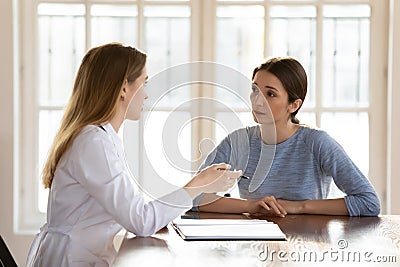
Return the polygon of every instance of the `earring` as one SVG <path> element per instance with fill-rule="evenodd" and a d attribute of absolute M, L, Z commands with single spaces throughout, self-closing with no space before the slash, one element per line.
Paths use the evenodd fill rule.
<path fill-rule="evenodd" d="M 124 101 L 125 99 L 125 98 L 122 94 L 121 96 L 121 100 Z"/>

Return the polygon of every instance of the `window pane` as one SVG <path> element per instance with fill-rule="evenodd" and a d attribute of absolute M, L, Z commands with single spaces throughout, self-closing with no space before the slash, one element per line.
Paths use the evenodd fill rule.
<path fill-rule="evenodd" d="M 73 84 L 75 74 L 78 68 L 85 49 L 85 33 L 84 10 L 84 5 L 48 4 L 39 4 L 38 9 L 38 71 L 39 103 L 42 105 L 64 106 L 69 97 Z"/>
<path fill-rule="evenodd" d="M 340 143 L 355 163 L 366 176 L 368 175 L 369 165 L 369 126 L 368 113 L 364 112 L 355 113 L 338 112 L 334 113 L 323 113 L 321 117 L 321 128 L 325 130 Z"/>
<path fill-rule="evenodd" d="M 263 6 L 222 6 L 217 8 L 216 37 L 216 61 L 231 68 L 238 72 L 231 77 L 232 84 L 231 88 L 243 98 L 248 101 L 251 88 L 250 82 L 253 69 L 260 64 L 263 58 L 264 44 L 264 20 L 265 12 Z M 226 94 L 224 90 L 217 90 L 215 95 L 217 99 L 223 100 L 237 107 L 245 108 L 243 101 L 231 94 Z M 248 85 L 244 82 L 243 75 L 248 81 Z M 217 79 L 227 79 L 224 76 Z M 217 73 L 217 76 L 225 73 Z"/>
<path fill-rule="evenodd" d="M 191 13 L 190 8 L 189 6 L 177 5 L 179 6 L 170 6 L 164 5 L 166 6 L 145 6 L 143 12 L 144 16 L 147 18 L 186 18 L 190 17 Z"/>
<path fill-rule="evenodd" d="M 316 114 L 313 112 L 302 112 L 300 109 L 300 112 L 295 116 L 299 119 L 300 123 L 301 124 L 305 124 L 310 126 L 311 127 L 317 127 L 316 122 Z"/>
<path fill-rule="evenodd" d="M 225 65 L 219 64 L 215 64 L 207 69 L 211 72 L 212 70 L 212 74 L 214 83 L 207 85 L 203 85 L 202 92 L 206 95 L 212 96 L 221 103 L 225 105 L 225 109 L 228 108 L 234 110 L 249 110 L 251 106 L 250 100 L 251 86 L 251 75 L 246 75 L 234 68 L 229 67 Z M 208 92 L 205 90 L 209 90 Z"/>
<path fill-rule="evenodd" d="M 250 78 L 252 71 L 260 62 L 263 57 L 264 37 L 264 18 L 265 14 L 263 6 L 222 6 L 217 8 L 216 37 L 216 58 L 217 62 L 230 66 L 240 71 Z"/>
<path fill-rule="evenodd" d="M 148 55 L 148 68 L 153 73 L 157 73 L 168 67 L 181 63 L 186 62 L 190 60 L 190 8 L 185 6 L 177 6 L 173 7 L 169 6 L 150 6 L 144 8 L 145 23 L 144 38 L 144 48 Z"/>
<path fill-rule="evenodd" d="M 367 5 L 346 5 L 342 6 L 338 5 L 326 5 L 323 9 L 323 16 L 326 18 L 369 18 L 371 14 L 371 10 L 369 6 Z"/>
<path fill-rule="evenodd" d="M 149 197 L 164 195 L 169 185 L 182 186 L 189 181 L 192 176 L 191 155 L 191 125 L 190 121 L 191 117 L 189 112 L 163 112 L 154 111 L 144 113 L 145 123 L 143 133 L 144 140 L 143 155 L 143 164 L 142 169 L 143 177 L 140 177 L 140 183 L 147 193 L 151 193 Z"/>
<path fill-rule="evenodd" d="M 146 100 L 144 104 L 147 110 L 153 109 L 156 110 L 168 110 L 173 109 L 182 110 L 189 110 L 191 106 L 195 100 L 191 98 L 191 92 L 194 88 L 190 85 L 186 85 L 178 83 L 182 80 L 186 82 L 188 80 L 181 77 L 177 77 L 178 74 L 173 67 L 171 71 L 164 71 L 161 75 L 160 73 L 156 75 L 151 78 L 146 86 L 146 92 L 148 96 L 148 100 Z M 183 76 L 190 76 L 189 72 L 184 72 L 184 71 L 180 74 Z"/>
<path fill-rule="evenodd" d="M 270 10 L 271 21 L 269 42 L 271 47 L 271 56 L 290 56 L 296 58 L 303 66 L 307 73 L 309 86 L 307 96 L 304 103 L 305 107 L 315 107 L 315 92 L 316 38 L 316 10 L 314 6 L 273 6 Z"/>
<path fill-rule="evenodd" d="M 190 61 L 190 8 L 186 6 L 148 6 L 144 8 L 145 23 L 144 38 L 144 50 L 148 53 L 147 68 L 150 77 L 155 74 L 175 65 Z M 162 87 L 158 88 L 149 88 L 148 94 L 153 90 L 157 90 L 158 95 L 172 88 L 172 85 L 176 82 L 175 77 L 170 76 L 171 72 L 166 72 L 165 75 L 159 75 L 156 79 L 163 79 Z M 182 94 L 177 95 L 178 99 L 174 98 L 174 100 L 186 98 L 190 97 L 190 90 L 178 90 Z M 171 106 L 172 101 L 171 96 L 175 93 L 171 92 L 166 95 L 164 100 L 170 100 L 164 102 L 167 106 Z"/>
<path fill-rule="evenodd" d="M 121 42 L 127 45 L 136 46 L 137 42 L 137 6 L 125 6 L 121 5 L 117 6 L 109 5 L 93 5 L 91 8 L 91 38 L 92 46 L 100 45 L 111 42 Z"/>
<path fill-rule="evenodd" d="M 216 0 L 219 2 L 255 2 L 260 1 L 258 2 L 262 2 L 265 0 Z"/>
<path fill-rule="evenodd" d="M 46 212 L 47 204 L 48 190 L 43 188 L 41 181 L 41 173 L 48 155 L 48 151 L 54 139 L 56 132 L 59 128 L 63 112 L 61 111 L 53 111 L 43 110 L 39 112 L 39 116 L 38 151 L 38 171 L 37 176 L 39 189 L 38 200 L 38 207 L 40 212 Z"/>
<path fill-rule="evenodd" d="M 272 1 L 281 2 L 287 1 L 290 2 L 310 2 L 310 1 L 310 0 L 272 0 Z M 311 0 L 311 1 L 314 1 L 316 2 L 321 0 Z M 346 1 L 348 0 L 344 0 Z"/>
<path fill-rule="evenodd" d="M 343 7 L 335 6 L 330 6 L 324 7 L 324 26 L 323 43 L 324 47 L 323 58 L 323 106 L 330 106 L 339 107 L 362 106 L 364 107 L 369 105 L 369 82 L 368 78 L 369 66 L 369 6 L 347 6 Z"/>
<path fill-rule="evenodd" d="M 187 2 L 191 0 L 144 0 L 150 2 L 154 1 L 159 2 Z"/>

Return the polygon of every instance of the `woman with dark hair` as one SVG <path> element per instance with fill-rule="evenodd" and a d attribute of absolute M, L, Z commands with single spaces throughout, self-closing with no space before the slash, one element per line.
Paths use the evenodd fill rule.
<path fill-rule="evenodd" d="M 126 118 L 135 120 L 139 119 L 144 101 L 147 97 L 143 87 L 147 79 L 146 65 L 146 55 L 137 49 L 114 43 L 92 48 L 84 57 L 77 74 L 72 93 L 43 170 L 43 183 L 46 188 L 50 188 L 47 212 L 47 222 L 33 241 L 27 260 L 27 266 L 111 266 L 116 255 L 113 243 L 114 236 L 123 228 L 139 236 L 147 236 L 156 232 L 182 213 L 191 208 L 193 199 L 203 192 L 210 193 L 228 189 L 236 183 L 236 178 L 240 176 L 240 171 L 226 171 L 231 167 L 227 164 L 215 164 L 192 178 L 184 187 L 156 200 L 146 203 L 138 188 L 132 181 L 125 159 L 122 142 L 117 133 Z"/>
<path fill-rule="evenodd" d="M 243 175 L 249 179 L 240 179 L 238 186 L 241 199 L 219 197 L 213 194 L 206 194 L 196 199 L 196 206 L 200 211 L 238 213 L 264 213 L 282 217 L 288 214 L 315 214 L 365 216 L 377 216 L 380 211 L 380 204 L 376 192 L 368 180 L 351 160 L 340 145 L 324 131 L 300 125 L 296 115 L 303 103 L 307 92 L 307 77 L 303 67 L 297 60 L 287 57 L 279 57 L 270 59 L 254 69 L 252 77 L 253 84 L 250 96 L 253 116 L 258 125 L 237 130 L 228 135 L 207 157 L 201 169 L 215 162 L 228 162 L 234 168 L 243 170 Z M 343 198 L 327 199 L 333 181 L 345 195 Z"/>

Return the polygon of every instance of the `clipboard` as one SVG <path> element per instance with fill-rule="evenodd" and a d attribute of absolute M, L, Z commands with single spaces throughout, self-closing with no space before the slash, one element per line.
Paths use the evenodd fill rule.
<path fill-rule="evenodd" d="M 171 225 L 182 239 L 188 241 L 200 241 L 223 240 L 279 240 L 286 241 L 286 236 L 282 231 L 277 224 L 263 220 L 247 220 L 225 219 L 180 219 L 180 218 L 172 221 Z"/>

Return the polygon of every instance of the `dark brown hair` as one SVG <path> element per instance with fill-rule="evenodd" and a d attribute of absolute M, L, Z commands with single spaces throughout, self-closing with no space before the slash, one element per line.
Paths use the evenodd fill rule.
<path fill-rule="evenodd" d="M 252 80 L 254 80 L 255 75 L 258 71 L 263 70 L 267 71 L 276 76 L 281 82 L 288 94 L 288 103 L 293 103 L 296 99 L 301 99 L 303 104 L 307 91 L 307 76 L 305 71 L 301 64 L 295 59 L 290 57 L 274 57 L 269 59 L 254 69 L 252 77 Z M 302 105 L 290 115 L 290 118 L 293 123 L 299 124 L 299 121 L 296 117 L 296 113 L 297 114 Z"/>

